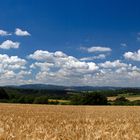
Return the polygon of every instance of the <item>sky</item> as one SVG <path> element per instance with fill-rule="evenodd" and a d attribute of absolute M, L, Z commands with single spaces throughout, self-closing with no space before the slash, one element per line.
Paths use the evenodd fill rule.
<path fill-rule="evenodd" d="M 1 0 L 0 3 L 0 85 L 11 85 L 34 84 L 38 83 L 73 86 L 110 86 L 133 87 L 140 87 L 140 7 L 140 0 L 131 1 L 133 0 L 54 0 Z"/>

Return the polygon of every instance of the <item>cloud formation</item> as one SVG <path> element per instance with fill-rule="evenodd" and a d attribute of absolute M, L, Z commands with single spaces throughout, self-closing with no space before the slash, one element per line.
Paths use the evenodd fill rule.
<path fill-rule="evenodd" d="M 15 33 L 15 35 L 20 36 L 31 36 L 31 35 L 28 31 L 24 31 L 18 28 L 16 28 Z"/>
<path fill-rule="evenodd" d="M 0 30 L 0 36 L 8 36 L 13 34 L 6 32 L 8 31 Z"/>
<path fill-rule="evenodd" d="M 8 40 L 4 41 L 1 45 L 0 43 L 0 48 L 3 49 L 9 49 L 14 48 L 15 49 L 19 48 L 20 44 L 19 42 L 14 42 L 10 40 Z"/>
<path fill-rule="evenodd" d="M 124 43 L 119 44 L 123 47 L 127 47 L 127 45 L 128 44 Z"/>
<path fill-rule="evenodd" d="M 36 79 L 32 81 L 37 81 L 41 83 L 57 84 L 68 85 L 80 85 L 103 86 L 107 85 L 118 86 L 136 86 L 134 81 L 133 79 L 138 82 L 140 77 L 140 68 L 129 63 L 129 64 L 125 63 L 120 60 L 108 61 L 106 61 L 102 63 L 96 63 L 92 60 L 89 62 L 82 61 L 82 60 L 72 56 L 70 56 L 60 51 L 52 52 L 45 51 L 41 50 L 38 50 L 28 56 L 29 59 L 33 59 L 35 61 L 30 65 L 30 69 L 33 71 L 37 71 L 34 78 Z"/>
<path fill-rule="evenodd" d="M 61 51 L 52 52 L 40 50 L 37 50 L 31 54 L 29 54 L 27 58 L 23 59 L 17 56 L 9 56 L 6 54 L 0 54 L 0 85 L 11 84 L 15 83 L 13 84 L 43 83 L 50 84 L 69 85 L 73 85 L 78 86 L 82 85 L 97 86 L 137 86 L 140 81 L 140 68 L 130 63 L 127 63 L 121 60 L 107 61 L 100 63 L 95 63 L 94 60 L 88 61 L 83 61 L 73 56 L 70 56 Z"/>
<path fill-rule="evenodd" d="M 85 50 L 90 53 L 99 52 L 111 52 L 113 50 L 111 48 L 107 47 L 98 46 L 94 46 L 92 47 L 87 48 L 85 47 L 81 47 L 82 50 Z"/>
<path fill-rule="evenodd" d="M 20 58 L 17 56 L 9 56 L 6 54 L 0 54 L 0 83 L 1 85 L 12 84 L 19 84 L 19 82 L 22 82 L 23 83 L 22 79 L 24 79 L 26 75 L 27 75 L 31 74 L 29 70 L 27 71 L 26 67 L 27 61 L 24 59 Z"/>
<path fill-rule="evenodd" d="M 124 55 L 125 59 L 127 59 L 135 61 L 140 61 L 140 49 L 136 52 L 126 52 Z"/>
<path fill-rule="evenodd" d="M 111 61 L 107 61 L 103 63 L 100 63 L 99 65 L 104 68 L 117 68 L 126 67 L 128 65 L 119 61 L 121 60 L 116 60 L 112 62 Z"/>
<path fill-rule="evenodd" d="M 109 86 L 107 85 L 114 86 L 136 86 L 136 83 L 140 83 L 140 68 L 127 62 L 121 60 L 107 61 L 103 62 L 107 55 L 106 53 L 112 51 L 112 49 L 108 47 L 98 46 L 88 47 L 81 47 L 81 49 L 89 53 L 99 53 L 94 56 L 89 56 L 81 58 L 77 58 L 73 56 L 68 55 L 61 51 L 51 52 L 44 50 L 37 50 L 31 54 L 29 54 L 25 60 L 17 56 L 9 56 L 6 54 L 0 54 L 0 84 L 2 85 L 15 83 L 15 84 L 40 83 L 52 84 L 69 85 L 79 85 L 102 86 Z M 13 48 L 15 49 L 19 48 L 20 44 L 19 42 L 15 42 L 11 40 L 6 40 L 0 44 L 0 49 L 9 49 Z M 140 49 L 136 52 L 127 52 L 123 55 L 125 59 L 130 60 L 136 61 L 140 61 Z M 16 28 L 15 34 L 18 36 L 30 36 L 30 33 L 28 31 L 24 31 L 18 28 Z M 11 34 L 4 30 L 0 30 L 0 36 L 7 36 Z M 97 59 L 102 59 L 102 63 L 93 62 Z M 122 42 L 121 45 L 122 47 L 126 47 L 128 45 Z"/>
<path fill-rule="evenodd" d="M 105 59 L 106 57 L 106 55 L 104 54 L 100 54 L 96 56 L 86 57 L 80 58 L 81 61 L 90 61 L 98 59 Z"/>

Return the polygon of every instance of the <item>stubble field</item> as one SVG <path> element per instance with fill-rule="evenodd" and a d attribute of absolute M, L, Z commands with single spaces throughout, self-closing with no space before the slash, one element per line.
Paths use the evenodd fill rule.
<path fill-rule="evenodd" d="M 0 104 L 0 140 L 140 140 L 140 107 L 135 107 L 103 106 L 102 107 L 96 106 L 59 106 L 37 105 L 27 105 L 5 104 Z"/>

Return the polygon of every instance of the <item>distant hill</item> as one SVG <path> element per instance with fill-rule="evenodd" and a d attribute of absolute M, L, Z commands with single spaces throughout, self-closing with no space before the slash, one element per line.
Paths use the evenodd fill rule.
<path fill-rule="evenodd" d="M 22 85 L 18 86 L 18 88 L 27 89 L 41 89 L 54 90 L 64 90 L 67 88 L 63 86 L 52 85 L 40 84 L 28 84 L 26 85 Z"/>
<path fill-rule="evenodd" d="M 86 91 L 101 90 L 112 90 L 121 89 L 121 87 L 116 87 L 106 86 L 102 87 L 94 86 L 64 86 L 54 85 L 40 84 L 26 84 L 28 85 L 13 86 L 5 86 L 8 87 L 13 87 L 23 89 L 38 89 L 53 90 L 60 90 L 75 91 Z"/>

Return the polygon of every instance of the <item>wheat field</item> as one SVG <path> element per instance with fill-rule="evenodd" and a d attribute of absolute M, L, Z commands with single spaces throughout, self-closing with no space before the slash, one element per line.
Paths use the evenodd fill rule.
<path fill-rule="evenodd" d="M 140 140 L 140 107 L 135 107 L 103 106 L 102 107 L 96 106 L 62 106 L 36 105 L 0 104 L 0 140 Z"/>
<path fill-rule="evenodd" d="M 129 96 L 124 98 L 128 99 L 130 101 L 140 100 L 140 96 Z M 114 96 L 110 97 L 108 97 L 108 100 L 114 101 L 117 97 L 117 96 L 112 97 Z"/>

